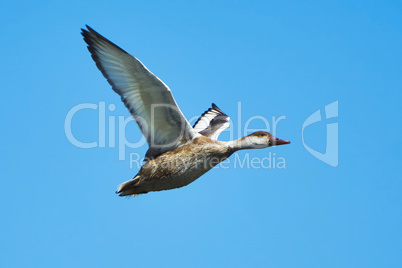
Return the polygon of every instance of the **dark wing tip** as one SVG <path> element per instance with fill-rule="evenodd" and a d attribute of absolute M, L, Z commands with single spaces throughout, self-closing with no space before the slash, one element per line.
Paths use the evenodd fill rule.
<path fill-rule="evenodd" d="M 85 24 L 86 28 L 91 32 L 96 32 L 94 29 L 89 26 L 90 25 Z"/>
<path fill-rule="evenodd" d="M 89 36 L 90 33 L 95 33 L 93 34 L 101 35 L 98 33 L 92 28 L 86 24 L 87 25 L 85 25 L 87 29 L 81 28 L 81 33 L 84 37 Z"/>
<path fill-rule="evenodd" d="M 90 26 L 86 25 L 85 25 L 87 29 L 81 29 L 82 31 L 87 33 L 90 34 L 94 35 L 102 39 L 105 39 L 110 42 L 109 40 L 108 40 L 92 28 Z"/>
<path fill-rule="evenodd" d="M 84 38 L 84 39 L 88 36 L 89 32 L 85 29 L 81 28 L 81 34 Z"/>
<path fill-rule="evenodd" d="M 215 103 L 212 103 L 212 109 L 216 110 L 217 111 L 221 114 L 227 116 Z"/>
<path fill-rule="evenodd" d="M 86 25 L 86 29 L 81 28 L 81 34 L 84 38 L 84 40 L 88 45 L 89 48 L 88 49 L 95 46 L 95 43 L 103 43 L 101 42 L 108 44 L 121 51 L 127 54 L 130 54 L 124 50 L 103 36 L 96 31 L 92 28 L 90 26 Z M 90 50 L 91 53 L 95 52 L 95 47 L 93 51 Z"/>

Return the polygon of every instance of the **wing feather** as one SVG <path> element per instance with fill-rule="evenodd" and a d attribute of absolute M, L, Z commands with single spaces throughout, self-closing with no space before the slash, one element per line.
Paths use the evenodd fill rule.
<path fill-rule="evenodd" d="M 212 102 L 212 108 L 210 108 L 201 115 L 196 122 L 192 128 L 197 132 L 214 140 L 218 140 L 217 139 L 220 133 L 230 125 L 230 118 L 221 110 Z"/>
<path fill-rule="evenodd" d="M 147 140 L 149 147 L 146 158 L 152 159 L 165 152 L 181 146 L 190 140 L 200 135 L 194 131 L 182 113 L 173 97 L 170 89 L 157 77 L 152 73 L 137 59 L 119 47 L 108 40 L 87 25 L 87 30 L 82 29 L 82 33 L 84 40 L 88 45 L 88 49 L 97 66 L 112 87 L 114 91 L 120 95 L 121 99 L 136 121 Z"/>

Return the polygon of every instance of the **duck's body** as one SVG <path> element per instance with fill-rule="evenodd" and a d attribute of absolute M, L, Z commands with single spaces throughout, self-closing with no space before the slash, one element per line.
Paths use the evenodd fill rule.
<path fill-rule="evenodd" d="M 209 139 L 208 137 L 202 136 L 195 139 L 189 143 L 183 146 L 167 152 L 152 160 L 150 160 L 143 165 L 137 175 L 131 180 L 124 183 L 120 186 L 118 191 L 122 196 L 129 195 L 135 195 L 145 193 L 152 191 L 158 191 L 179 188 L 189 184 L 204 174 L 222 161 L 228 158 L 234 151 L 226 143 Z"/>
<path fill-rule="evenodd" d="M 217 140 L 220 133 L 229 126 L 229 117 L 213 103 L 211 108 L 204 112 L 192 127 L 187 121 L 177 105 L 169 88 L 158 78 L 153 74 L 138 60 L 87 26 L 87 30 L 82 29 L 82 34 L 94 61 L 99 69 L 111 85 L 114 91 L 120 95 L 122 100 L 135 119 L 147 140 L 149 147 L 145 157 L 146 162 L 141 168 L 139 172 L 133 179 L 121 184 L 117 192 L 122 196 L 143 194 L 152 191 L 160 191 L 183 187 L 194 181 L 238 150 L 247 149 L 258 149 L 278 145 L 291 143 L 275 138 L 269 133 L 260 131 L 234 141 L 222 142 Z"/>

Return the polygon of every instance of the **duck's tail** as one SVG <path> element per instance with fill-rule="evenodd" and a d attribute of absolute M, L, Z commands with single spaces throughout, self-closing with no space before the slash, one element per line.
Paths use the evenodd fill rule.
<path fill-rule="evenodd" d="M 140 188 L 139 190 L 139 185 L 141 181 L 139 174 L 132 179 L 121 184 L 116 192 L 116 194 L 119 194 L 119 196 L 137 196 L 137 195 L 146 193 L 148 192 L 141 192 Z"/>

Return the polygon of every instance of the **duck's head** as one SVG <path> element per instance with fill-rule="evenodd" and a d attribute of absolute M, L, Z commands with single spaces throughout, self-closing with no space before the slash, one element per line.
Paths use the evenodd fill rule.
<path fill-rule="evenodd" d="M 258 149 L 273 146 L 282 145 L 286 144 L 290 144 L 290 141 L 280 139 L 275 137 L 271 134 L 267 132 L 263 131 L 259 131 L 254 133 L 253 133 L 243 138 L 243 139 L 247 140 L 247 144 L 248 142 L 251 147 Z"/>

